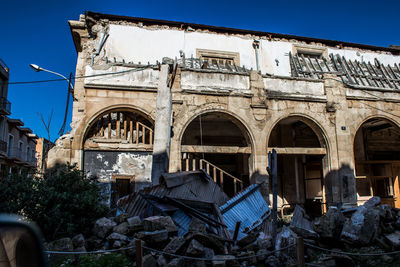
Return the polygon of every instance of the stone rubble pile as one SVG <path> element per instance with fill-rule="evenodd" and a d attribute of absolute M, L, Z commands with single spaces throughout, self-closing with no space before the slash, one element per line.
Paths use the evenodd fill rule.
<path fill-rule="evenodd" d="M 358 256 L 341 254 L 340 252 L 351 252 L 357 254 L 378 254 L 390 251 L 396 251 L 400 250 L 400 210 L 393 208 L 386 204 L 381 205 L 381 199 L 376 196 L 371 198 L 363 205 L 349 210 L 349 213 L 345 210 L 342 211 L 334 206 L 330 206 L 324 216 L 311 220 L 300 206 L 296 206 L 293 216 L 290 223 L 290 227 L 294 233 L 304 238 L 305 242 L 317 247 L 328 249 L 335 252 L 322 251 L 314 248 L 306 248 L 305 252 L 306 259 L 315 264 L 322 266 L 339 266 L 344 264 L 346 266 L 376 266 L 380 264 L 392 266 L 400 266 L 400 253 L 396 254 L 377 256 Z"/>
<path fill-rule="evenodd" d="M 329 207 L 325 215 L 312 220 L 300 206 L 296 206 L 289 226 L 284 225 L 279 228 L 275 244 L 269 231 L 271 222 L 268 218 L 263 225 L 240 240 L 234 241 L 209 232 L 207 224 L 195 218 L 191 221 L 188 232 L 183 236 L 178 236 L 177 227 L 170 216 L 153 216 L 142 219 L 137 216 L 129 217 L 125 214 L 110 218 L 102 218 L 97 220 L 93 228 L 93 235 L 85 239 L 82 234 L 71 238 L 65 238 L 51 242 L 47 244 L 48 250 L 63 251 L 86 251 L 116 249 L 127 247 L 133 247 L 120 253 L 125 253 L 135 261 L 135 242 L 138 238 L 143 241 L 143 256 L 144 266 L 248 266 L 252 265 L 269 266 L 296 266 L 296 238 L 300 236 L 305 240 L 305 258 L 307 262 L 323 266 L 375 266 L 381 264 L 385 266 L 400 266 L 400 254 L 388 255 L 377 257 L 363 257 L 343 255 L 339 252 L 370 253 L 379 253 L 387 251 L 400 250 L 400 211 L 387 205 L 380 205 L 380 197 L 373 197 L 363 205 L 346 212 L 333 206 Z M 323 251 L 306 245 L 311 244 L 316 247 L 328 249 L 332 252 Z M 188 257 L 203 258 L 204 260 L 176 257 L 170 254 Z"/>

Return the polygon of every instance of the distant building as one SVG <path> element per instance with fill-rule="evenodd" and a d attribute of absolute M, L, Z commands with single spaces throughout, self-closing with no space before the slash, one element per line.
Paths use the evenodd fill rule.
<path fill-rule="evenodd" d="M 0 174 L 3 175 L 9 173 L 19 173 L 25 171 L 30 171 L 34 169 L 36 160 L 35 157 L 37 135 L 33 134 L 31 129 L 24 127 L 24 123 L 18 119 L 12 119 L 6 116 L 11 115 L 11 103 L 7 100 L 9 73 L 9 69 L 5 63 L 0 58 Z"/>

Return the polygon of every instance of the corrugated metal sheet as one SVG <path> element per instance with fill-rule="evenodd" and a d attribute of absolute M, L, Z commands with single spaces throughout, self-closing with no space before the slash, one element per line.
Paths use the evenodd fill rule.
<path fill-rule="evenodd" d="M 144 194 L 148 194 L 160 197 L 169 196 L 167 197 L 215 203 L 219 206 L 226 202 L 229 198 L 215 182 L 207 175 L 202 171 L 191 171 L 189 172 L 183 172 L 165 175 L 161 181 L 162 183 L 159 185 L 141 190 L 140 192 Z M 136 192 L 120 199 L 117 204 L 118 208 L 125 212 L 130 216 L 143 216 L 148 203 L 142 198 L 138 192 Z M 166 188 L 168 184 L 170 188 Z"/>
<path fill-rule="evenodd" d="M 259 185 L 253 184 L 241 192 L 221 206 L 220 210 L 224 220 L 232 237 L 235 229 L 236 222 L 241 221 L 238 237 L 239 240 L 247 235 L 246 232 L 260 225 L 269 215 L 271 211 L 268 205 L 261 194 L 259 190 Z"/>

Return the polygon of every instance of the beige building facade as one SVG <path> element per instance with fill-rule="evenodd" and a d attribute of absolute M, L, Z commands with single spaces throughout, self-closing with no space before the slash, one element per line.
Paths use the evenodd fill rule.
<path fill-rule="evenodd" d="M 118 16 L 88 12 L 77 21 L 69 21 L 78 56 L 74 94 L 72 132 L 60 138 L 49 154 L 49 165 L 72 162 L 100 181 L 111 200 L 155 182 L 154 167 L 167 158 L 169 172 L 204 168 L 230 196 L 252 183 L 264 182 L 264 191 L 266 198 L 270 193 L 270 182 L 267 174 L 268 152 L 276 149 L 278 156 L 278 190 L 279 208 L 289 208 L 296 204 L 302 204 L 311 211 L 322 212 L 326 203 L 357 204 L 376 194 L 392 206 L 399 206 L 400 140 L 400 58 L 398 49 L 302 37 L 177 22 Z"/>

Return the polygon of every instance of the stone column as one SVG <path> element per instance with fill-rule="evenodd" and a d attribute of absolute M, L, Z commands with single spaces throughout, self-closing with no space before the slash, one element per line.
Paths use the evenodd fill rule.
<path fill-rule="evenodd" d="M 355 183 L 354 168 L 353 141 L 349 129 L 350 122 L 347 120 L 351 119 L 349 116 L 348 106 L 346 98 L 346 89 L 340 79 L 340 78 L 335 75 L 324 75 L 325 81 L 325 88 L 329 107 L 332 106 L 336 109 L 334 119 L 336 135 L 337 155 L 337 166 L 333 166 L 332 177 L 335 177 L 332 184 L 333 202 L 349 203 L 353 204 L 357 202 Z"/>
<path fill-rule="evenodd" d="M 169 66 L 166 64 L 162 64 L 159 77 L 158 91 L 156 101 L 156 111 L 154 135 L 153 153 L 152 166 L 152 181 L 153 185 L 159 184 L 160 177 L 163 173 L 168 172 L 169 159 L 170 139 L 171 118 L 172 108 L 172 94 L 168 84 Z"/>

